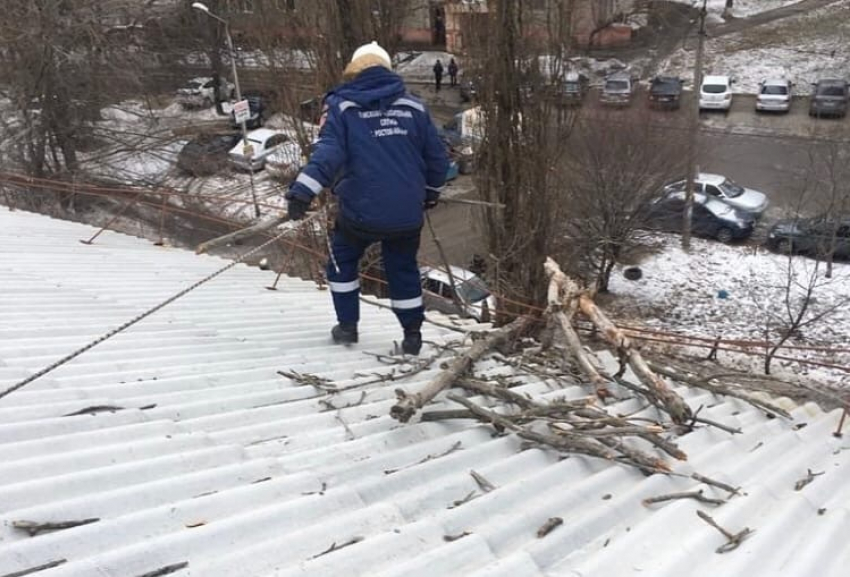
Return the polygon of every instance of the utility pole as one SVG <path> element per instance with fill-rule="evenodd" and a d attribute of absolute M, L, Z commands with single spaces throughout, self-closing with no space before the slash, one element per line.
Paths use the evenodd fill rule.
<path fill-rule="evenodd" d="M 691 229 L 695 187 L 697 144 L 699 125 L 699 116 L 700 110 L 699 99 L 702 75 L 704 44 L 706 33 L 707 0 L 703 0 L 703 5 L 700 11 L 697 49 L 694 72 L 691 112 L 689 127 L 689 139 L 686 184 L 686 205 L 683 218 L 682 248 L 686 251 L 690 251 L 691 243 Z"/>

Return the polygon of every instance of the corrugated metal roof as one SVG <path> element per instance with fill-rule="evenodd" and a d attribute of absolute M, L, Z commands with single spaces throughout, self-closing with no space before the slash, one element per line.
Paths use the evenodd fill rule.
<path fill-rule="evenodd" d="M 707 496 L 726 497 L 725 493 L 682 476 L 645 476 L 636 470 L 574 455 L 565 459 L 468 421 L 400 424 L 388 417 L 397 387 L 416 391 L 437 372 L 436 366 L 400 382 L 374 382 L 334 395 L 278 375 L 278 369 L 316 375 L 343 386 L 377 380 L 374 376 L 403 368 L 363 352 L 387 353 L 399 331 L 390 311 L 364 306 L 360 345 L 350 348 L 330 346 L 327 331 L 334 321 L 328 294 L 308 282 L 284 278 L 276 292 L 266 290 L 274 273 L 239 266 L 141 323 L 0 401 L 0 576 L 42 567 L 37 576 L 139 576 L 154 572 L 179 576 L 458 575 L 488 576 L 623 575 L 846 575 L 850 550 L 842 545 L 850 527 L 849 442 L 831 436 L 841 414 L 784 402 L 794 420 L 770 419 L 750 405 L 679 387 L 692 407 L 706 406 L 701 415 L 743 429 L 739 436 L 704 427 L 676 440 L 691 460 L 676 466 L 676 473 L 699 472 L 743 489 L 720 508 L 684 500 L 643 507 L 644 497 L 704 487 Z M 106 232 L 90 247 L 76 242 L 92 234 L 90 227 L 20 212 L 2 211 L 0 221 L 0 391 L 222 266 L 225 261 Z M 728 531 L 756 530 L 732 553 L 714 553 L 726 539 L 696 516 L 697 509 L 707 511 Z M 586 396 L 581 386 L 563 389 L 529 377 L 517 390 L 539 398 Z M 32 536 L 12 525 L 14 521 L 77 522 L 94 519 L 87 524 Z M 506 365 L 490 360 L 476 370 L 483 375 L 509 374 Z M 542 539 L 535 532 L 548 518 L 558 516 L 565 522 Z M 458 336 L 428 325 L 425 339 L 443 343 Z M 485 494 L 469 472 L 481 474 L 497 488 Z M 794 485 L 810 471 L 823 474 L 797 492 Z M 613 407 L 622 413 L 644 409 L 636 399 Z"/>

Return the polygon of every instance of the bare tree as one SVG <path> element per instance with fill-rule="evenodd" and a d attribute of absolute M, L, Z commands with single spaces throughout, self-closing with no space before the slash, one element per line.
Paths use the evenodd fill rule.
<path fill-rule="evenodd" d="M 559 165 L 559 173 L 565 194 L 563 200 L 568 207 L 564 230 L 568 238 L 572 267 L 599 291 L 606 292 L 613 266 L 639 244 L 642 231 L 647 225 L 652 203 L 659 198 L 664 185 L 684 172 L 683 135 L 677 131 L 657 126 L 649 114 L 630 114 L 613 112 L 605 115 L 583 115 L 572 137 L 573 146 L 567 148 L 564 163 Z"/>
<path fill-rule="evenodd" d="M 486 212 L 483 220 L 492 266 L 488 266 L 488 279 L 505 296 L 540 301 L 544 298 L 546 285 L 541 264 L 547 255 L 558 255 L 562 241 L 558 233 L 558 224 L 565 208 L 555 169 L 561 158 L 563 148 L 572 126 L 572 114 L 560 108 L 552 90 L 562 76 L 570 49 L 569 29 L 563 25 L 562 17 L 569 14 L 572 3 L 566 0 L 547 2 L 544 12 L 533 10 L 524 3 L 503 1 L 490 3 L 489 13 L 477 17 L 486 24 L 476 30 L 464 30 L 464 43 L 480 57 L 479 65 L 471 70 L 482 78 L 478 96 L 484 128 L 484 136 L 479 148 L 476 182 L 481 200 L 504 205 L 504 210 Z M 529 29 L 542 27 L 546 34 L 532 35 Z M 509 303 L 501 303 L 500 310 L 510 311 L 515 308 Z"/>

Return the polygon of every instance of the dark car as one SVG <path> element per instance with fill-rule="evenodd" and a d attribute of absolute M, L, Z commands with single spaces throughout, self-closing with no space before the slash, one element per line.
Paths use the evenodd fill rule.
<path fill-rule="evenodd" d="M 228 152 L 240 141 L 241 136 L 238 132 L 231 134 L 210 134 L 198 136 L 184 146 L 178 155 L 177 164 L 179 169 L 194 176 L 208 176 L 214 174 L 222 168 L 228 165 L 227 156 Z"/>
<path fill-rule="evenodd" d="M 694 199 L 691 226 L 694 235 L 718 240 L 725 243 L 735 240 L 748 238 L 753 232 L 755 220 L 750 216 L 718 200 L 703 193 L 696 193 Z M 650 207 L 648 222 L 651 228 L 673 232 L 681 232 L 686 206 L 685 194 L 680 191 L 674 191 L 661 198 Z"/>
<path fill-rule="evenodd" d="M 683 82 L 679 77 L 661 76 L 657 76 L 651 82 L 649 94 L 649 104 L 651 107 L 665 109 L 679 109 Z"/>
<path fill-rule="evenodd" d="M 848 85 L 847 81 L 839 79 L 822 79 L 815 83 L 810 102 L 809 115 L 819 117 L 829 116 L 838 117 L 842 117 L 846 116 L 848 104 Z"/>
<path fill-rule="evenodd" d="M 809 254 L 816 257 L 832 255 L 842 258 L 850 258 L 850 218 L 837 219 L 820 216 L 821 217 L 789 219 L 779 221 L 769 230 L 767 242 L 769 248 L 785 254 L 798 253 Z"/>
<path fill-rule="evenodd" d="M 562 82 L 556 85 L 556 96 L 560 104 L 566 106 L 577 106 L 581 105 L 589 89 L 589 80 L 587 76 L 579 72 L 571 71 L 565 74 Z"/>
<path fill-rule="evenodd" d="M 243 99 L 247 100 L 249 105 L 250 116 L 246 123 L 246 129 L 252 130 L 263 126 L 264 119 L 266 112 L 266 100 L 260 93 L 247 93 L 243 95 Z M 241 128 L 241 124 L 235 121 L 235 113 L 231 111 L 231 124 L 234 129 Z"/>
<path fill-rule="evenodd" d="M 476 100 L 478 96 L 478 87 L 479 83 L 477 79 L 473 78 L 463 78 L 459 83 L 459 89 L 461 101 L 465 103 L 468 102 L 472 102 Z"/>

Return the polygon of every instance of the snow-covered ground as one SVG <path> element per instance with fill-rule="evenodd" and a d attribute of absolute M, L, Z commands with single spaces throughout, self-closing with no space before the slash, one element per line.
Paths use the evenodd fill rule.
<path fill-rule="evenodd" d="M 162 186 L 183 191 L 193 197 L 193 206 L 206 205 L 211 214 L 241 219 L 253 219 L 251 176 L 224 166 L 216 175 L 208 177 L 191 177 L 180 172 L 175 166 L 179 152 L 195 134 L 232 131 L 229 116 L 219 116 L 214 107 L 187 110 L 174 102 L 162 108 L 151 108 L 141 101 L 129 100 L 101 110 L 101 120 L 95 124 L 95 135 L 102 146 L 82 156 L 86 170 L 128 184 L 143 184 L 151 186 Z M 254 174 L 254 191 L 260 203 L 271 205 L 266 211 L 285 207 L 282 195 L 285 185 L 273 179 L 263 170 Z M 275 114 L 266 120 L 263 126 L 288 132 L 294 140 L 297 120 L 282 114 Z M 310 137 L 315 133 L 316 127 L 306 123 L 300 125 Z M 223 111 L 228 115 L 233 104 L 224 102 Z M 208 203 L 193 196 L 209 197 Z"/>
<path fill-rule="evenodd" d="M 823 320 L 801 328 L 800 335 L 787 343 L 802 346 L 850 347 L 850 263 L 835 263 L 832 279 L 825 278 L 825 264 L 803 256 L 788 257 L 749 246 L 728 246 L 712 241 L 694 239 L 690 255 L 680 248 L 680 237 L 676 235 L 658 235 L 660 250 L 640 263 L 644 277 L 637 281 L 626 280 L 618 269 L 612 276 L 610 290 L 615 298 L 612 305 L 619 319 L 631 319 L 638 325 L 711 338 L 763 340 L 767 329 L 771 339 L 777 338 L 775 315 L 786 317 L 786 288 L 792 279 L 789 300 L 796 311 L 805 288 L 814 279 L 810 311 L 805 318 L 812 318 L 824 311 L 829 311 Z M 790 373 L 813 376 L 836 383 L 843 379 L 850 386 L 850 374 L 796 365 L 783 366 L 777 361 L 776 367 Z M 807 357 L 821 361 L 850 366 L 850 354 L 825 356 L 798 350 L 780 352 L 795 357 Z M 736 356 L 735 361 L 757 370 L 762 361 L 760 357 Z"/>
<path fill-rule="evenodd" d="M 731 16 L 738 18 L 743 18 L 760 13 L 800 2 L 802 0 L 735 0 L 734 5 L 731 11 Z M 719 15 L 724 13 L 726 4 L 726 0 L 708 0 L 707 7 L 709 14 Z M 701 7 L 703 0 L 672 0 L 679 3 L 690 5 L 696 7 Z"/>
<path fill-rule="evenodd" d="M 850 57 L 846 49 L 850 31 L 850 0 L 843 0 L 823 8 L 748 29 L 744 31 L 708 40 L 706 44 L 704 70 L 709 74 L 729 74 L 737 80 L 733 88 L 738 93 L 755 93 L 758 89 L 758 83 L 769 76 L 785 76 L 795 83 L 797 93 L 808 94 L 811 83 L 823 76 L 850 77 Z M 677 74 L 687 79 L 692 77 L 694 54 L 692 50 L 679 49 L 658 68 L 662 71 Z M 753 1 L 748 4 L 777 4 L 768 0 Z M 741 3 L 742 10 L 748 3 Z"/>

